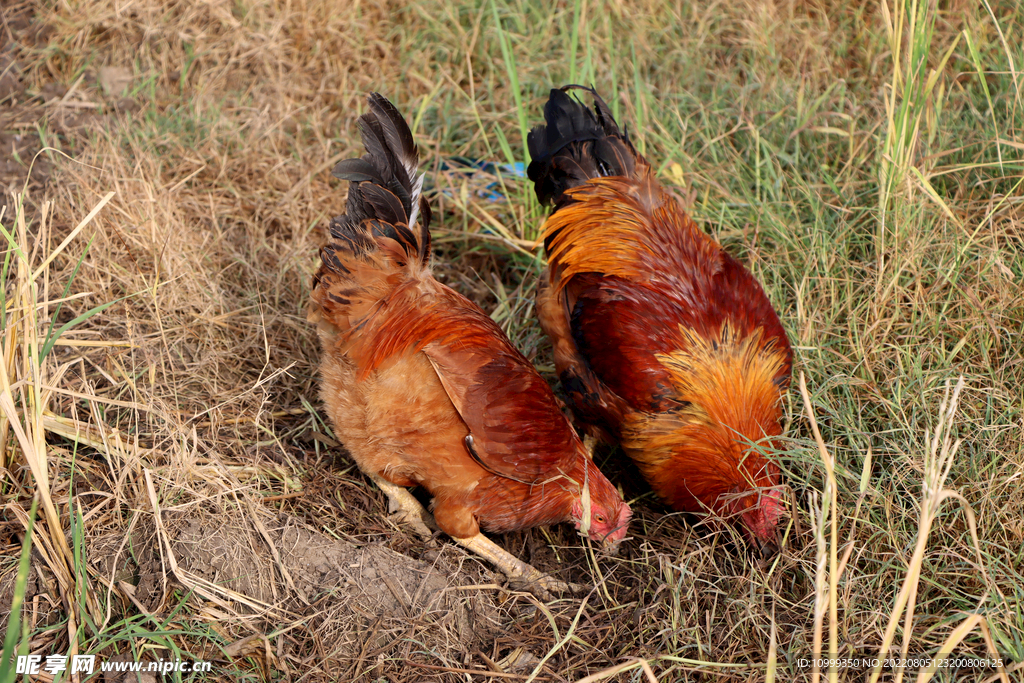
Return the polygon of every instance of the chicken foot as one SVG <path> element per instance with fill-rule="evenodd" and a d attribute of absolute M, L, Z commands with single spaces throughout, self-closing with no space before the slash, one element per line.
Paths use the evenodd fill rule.
<path fill-rule="evenodd" d="M 408 524 L 416 534 L 426 541 L 430 541 L 433 537 L 432 527 L 436 528 L 433 517 L 405 487 L 398 486 L 377 475 L 370 474 L 370 477 L 389 498 L 389 513 L 397 513 L 396 517 Z"/>
<path fill-rule="evenodd" d="M 584 587 L 559 581 L 546 575 L 507 552 L 481 533 L 467 538 L 453 538 L 455 542 L 493 564 L 510 578 L 535 585 L 545 592 L 580 592 Z M 411 526 L 414 532 L 425 540 L 430 540 L 434 537 L 431 528 L 437 528 L 433 517 L 405 487 L 398 486 L 377 475 L 369 476 L 388 497 L 390 502 L 389 511 Z"/>
<path fill-rule="evenodd" d="M 520 560 L 500 547 L 481 533 L 474 536 L 463 538 L 453 538 L 455 542 L 490 562 L 512 579 L 525 582 L 537 586 L 543 593 L 552 592 L 560 593 L 565 592 L 574 593 L 583 591 L 584 587 L 578 585 L 562 582 L 542 573 L 530 565 Z M 540 595 L 546 599 L 549 595 Z"/>

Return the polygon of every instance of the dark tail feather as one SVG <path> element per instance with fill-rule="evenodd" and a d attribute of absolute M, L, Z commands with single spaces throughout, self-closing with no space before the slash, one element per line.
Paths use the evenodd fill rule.
<path fill-rule="evenodd" d="M 552 89 L 544 112 L 546 124 L 537 126 L 528 134 L 527 142 L 532 161 L 527 170 L 529 178 L 534 182 L 538 199 L 542 204 L 553 202 L 557 207 L 563 203 L 565 191 L 581 184 L 592 178 L 604 176 L 631 176 L 634 171 L 637 154 L 628 137 L 628 131 L 621 132 L 607 105 L 594 89 L 576 85 L 569 85 L 559 89 Z M 574 89 L 586 90 L 594 97 L 593 111 L 565 91 Z"/>
<path fill-rule="evenodd" d="M 429 262 L 431 241 L 429 229 L 431 214 L 428 204 L 421 195 L 422 177 L 418 177 L 418 153 L 410 129 L 395 107 L 381 95 L 373 92 L 368 99 L 370 111 L 360 117 L 359 124 L 366 152 L 362 157 L 341 161 L 333 171 L 333 175 L 351 182 L 345 214 L 332 219 L 329 225 L 330 239 L 321 249 L 321 266 L 313 278 L 313 303 L 330 315 L 332 324 L 344 335 L 361 326 L 404 275 L 413 276 Z M 320 312 L 311 315 L 319 319 Z"/>
<path fill-rule="evenodd" d="M 418 151 L 407 123 L 392 103 L 378 93 L 371 93 L 368 98 L 370 111 L 359 118 L 361 136 L 366 152 L 362 157 L 341 161 L 333 170 L 334 176 L 351 182 L 345 213 L 330 222 L 331 237 L 348 243 L 362 253 L 371 246 L 367 238 L 371 236 L 395 238 L 406 251 L 408 259 L 416 258 L 425 265 L 430 253 L 429 225 L 431 214 L 428 204 L 421 194 L 422 178 L 417 177 L 418 165 Z"/>

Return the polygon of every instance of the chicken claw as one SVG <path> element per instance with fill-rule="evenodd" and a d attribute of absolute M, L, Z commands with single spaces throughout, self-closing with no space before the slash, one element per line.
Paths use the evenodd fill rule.
<path fill-rule="evenodd" d="M 426 541 L 432 540 L 433 534 L 431 527 L 436 527 L 432 516 L 406 488 L 394 484 L 377 475 L 371 474 L 370 477 L 389 498 L 389 512 L 396 513 L 396 517 L 410 526 L 416 534 Z"/>
<path fill-rule="evenodd" d="M 576 584 L 565 583 L 542 573 L 530 565 L 523 562 L 500 547 L 481 533 L 467 538 L 453 538 L 458 544 L 487 560 L 502 571 L 511 579 L 524 582 L 540 589 L 542 599 L 550 599 L 549 593 L 575 593 L 582 592 L 585 588 Z"/>

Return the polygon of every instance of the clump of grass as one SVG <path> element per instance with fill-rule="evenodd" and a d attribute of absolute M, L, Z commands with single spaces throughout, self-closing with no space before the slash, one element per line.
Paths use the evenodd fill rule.
<path fill-rule="evenodd" d="M 50 412 L 53 393 L 48 387 L 50 382 L 59 383 L 62 370 L 51 376 L 47 357 L 66 325 L 59 330 L 49 329 L 44 336 L 41 321 L 47 318 L 48 309 L 66 298 L 52 299 L 48 266 L 93 219 L 110 197 L 104 198 L 54 250 L 48 251 L 42 247 L 50 229 L 51 205 L 43 202 L 36 228 L 36 241 L 30 240 L 23 198 L 20 194 L 15 200 L 11 230 L 0 221 L 0 229 L 7 246 L 3 276 L 4 300 L 0 357 L 5 361 L 0 372 L 0 438 L 6 447 L 11 435 L 21 454 L 17 459 L 10 451 L 3 454 L 3 463 L 25 462 L 32 480 L 17 483 L 32 491 L 42 507 L 45 531 L 36 536 L 36 550 L 74 609 L 67 612 L 69 633 L 74 633 L 82 619 L 99 619 L 99 608 L 91 586 L 84 578 L 64 532 L 64 522 L 54 502 L 51 484 L 51 464 L 46 441 L 46 415 Z M 30 518 L 18 501 L 11 501 L 9 509 L 29 533 Z M 84 314 L 71 323 L 83 322 L 102 308 Z M 77 654 L 74 644 L 70 655 Z"/>

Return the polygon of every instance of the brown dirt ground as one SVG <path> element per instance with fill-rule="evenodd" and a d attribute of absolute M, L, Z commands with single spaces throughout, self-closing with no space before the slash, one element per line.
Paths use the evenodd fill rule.
<path fill-rule="evenodd" d="M 15 35 L 20 42 L 36 45 L 45 40 L 46 32 L 37 30 L 27 10 L 13 14 L 4 13 L 4 24 L 0 33 L 0 184 L 8 196 L 20 191 L 28 177 L 34 189 L 39 189 L 49 174 L 49 160 L 43 159 L 33 167 L 29 178 L 29 165 L 41 146 L 38 136 L 32 134 L 42 115 L 42 101 L 62 96 L 59 86 L 54 84 L 34 95 L 26 93 L 26 85 L 22 77 L 22 69 L 15 55 Z"/>

